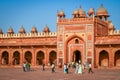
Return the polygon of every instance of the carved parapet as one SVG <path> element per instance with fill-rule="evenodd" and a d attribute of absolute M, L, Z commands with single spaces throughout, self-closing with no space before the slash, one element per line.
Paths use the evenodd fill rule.
<path fill-rule="evenodd" d="M 20 34 L 22 33 L 12 34 L 0 34 L 0 38 L 15 38 L 28 37 L 57 37 L 57 33 L 55 32 L 51 32 L 47 33 L 43 32 L 38 32 L 40 33 L 26 33 Z"/>
<path fill-rule="evenodd" d="M 120 35 L 120 30 L 113 30 L 115 31 L 111 31 L 110 30 L 109 35 Z"/>
<path fill-rule="evenodd" d="M 58 24 L 78 24 L 83 23 L 86 22 L 84 23 L 89 22 L 93 22 L 93 18 L 74 18 L 68 19 L 64 18 L 62 19 L 58 19 Z"/>

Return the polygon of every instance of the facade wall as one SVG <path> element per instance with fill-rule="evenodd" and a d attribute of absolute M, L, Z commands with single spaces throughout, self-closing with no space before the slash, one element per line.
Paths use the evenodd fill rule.
<path fill-rule="evenodd" d="M 103 45 L 101 46 L 96 46 L 95 53 L 95 64 L 94 62 L 95 67 L 100 68 L 119 68 L 120 66 L 119 67 L 120 61 L 119 63 L 120 58 L 119 53 L 120 55 L 120 45 L 115 46 L 117 45 Z M 100 59 L 100 54 L 103 50 L 104 51 L 108 53 L 108 61 L 106 62 L 104 62 L 109 64 L 108 65 L 104 65 L 104 64 L 103 62 L 103 65 L 100 66 L 100 61 L 103 61 L 101 60 Z M 118 55 L 115 54 L 118 53 Z M 117 60 L 116 61 L 116 59 L 117 59 Z M 117 65 L 116 66 L 116 64 L 117 64 Z"/>
<path fill-rule="evenodd" d="M 63 11 L 59 14 L 58 12 L 57 23 L 57 28 L 56 32 L 50 32 L 49 28 L 47 26 L 45 27 L 43 32 L 37 32 L 36 28 L 33 29 L 31 33 L 20 33 L 14 34 L 11 28 L 8 34 L 3 34 L 0 29 L 0 67 L 20 67 L 24 61 L 25 62 L 31 63 L 32 67 L 38 67 L 43 64 L 47 66 L 50 64 L 55 63 L 56 67 L 60 64 L 75 62 L 81 62 L 82 64 L 91 63 L 92 63 L 93 67 L 98 68 L 119 68 L 120 66 L 120 30 L 115 30 L 114 26 L 112 24 L 108 19 L 108 12 L 103 12 L 103 15 L 101 12 L 96 14 L 96 16 L 94 15 L 94 11 L 90 12 L 88 16 L 86 16 L 85 11 L 84 12 L 80 6 L 80 11 L 82 11 L 82 17 L 79 13 L 78 15 L 79 12 L 73 14 L 74 18 L 65 18 L 65 15 Z M 106 11 L 103 7 L 103 6 L 100 7 L 103 9 L 99 9 L 105 11 Z M 23 31 L 23 27 L 20 31 L 21 32 Z"/>
<path fill-rule="evenodd" d="M 4 66 L 13 67 L 21 67 L 22 63 L 24 62 L 28 62 L 32 64 L 32 66 L 36 67 L 39 66 L 44 63 L 46 65 L 48 65 L 48 63 L 52 62 L 56 63 L 57 61 L 57 56 L 56 39 L 56 33 L 55 35 L 51 35 L 45 34 L 45 35 L 41 37 L 42 36 L 36 36 L 38 37 L 32 36 L 33 37 L 28 36 L 22 37 L 24 36 L 15 37 L 14 38 L 12 34 L 11 37 L 6 37 L 2 36 L 5 34 L 1 34 L 2 37 L 0 39 L 0 67 L 6 67 Z"/>

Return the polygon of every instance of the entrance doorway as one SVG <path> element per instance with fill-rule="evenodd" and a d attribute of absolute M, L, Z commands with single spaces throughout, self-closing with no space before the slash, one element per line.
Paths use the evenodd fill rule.
<path fill-rule="evenodd" d="M 76 62 L 82 62 L 81 56 L 81 52 L 78 50 L 77 50 L 73 52 L 73 61 Z"/>

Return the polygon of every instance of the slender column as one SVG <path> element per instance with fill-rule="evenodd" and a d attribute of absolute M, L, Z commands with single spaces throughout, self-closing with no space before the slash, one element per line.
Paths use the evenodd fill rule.
<path fill-rule="evenodd" d="M 23 61 L 23 48 L 21 48 L 20 59 L 20 65 L 22 65 Z"/>
<path fill-rule="evenodd" d="M 43 62 L 46 66 L 47 64 L 47 53 L 44 54 L 44 60 Z"/>
<path fill-rule="evenodd" d="M 37 60 L 36 53 L 37 55 L 36 50 L 36 49 L 34 49 L 34 64 L 36 67 L 36 58 Z"/>
<path fill-rule="evenodd" d="M 114 57 L 113 50 L 110 44 L 109 52 L 110 50 L 109 55 L 109 68 L 112 68 L 114 65 Z"/>
<path fill-rule="evenodd" d="M 35 66 L 35 54 L 34 56 L 35 52 L 33 47 L 32 50 L 32 65 Z"/>
<path fill-rule="evenodd" d="M 96 59 L 95 57 L 96 61 L 95 59 L 96 67 L 99 67 L 99 55 L 98 51 L 100 50 L 96 49 L 95 54 Z"/>
<path fill-rule="evenodd" d="M 102 20 L 104 20 L 104 16 L 102 16 Z"/>
<path fill-rule="evenodd" d="M 23 62 L 26 61 L 25 58 L 24 48 L 22 48 L 22 60 Z"/>
<path fill-rule="evenodd" d="M 11 49 L 8 50 L 11 51 L 7 54 L 9 54 L 9 64 L 11 67 L 13 60 L 13 54 Z"/>
<path fill-rule="evenodd" d="M 47 47 L 45 50 L 46 54 L 45 52 L 45 60 L 44 58 L 45 62 L 44 60 L 46 66 L 47 64 L 48 66 L 49 59 L 49 55 Z"/>

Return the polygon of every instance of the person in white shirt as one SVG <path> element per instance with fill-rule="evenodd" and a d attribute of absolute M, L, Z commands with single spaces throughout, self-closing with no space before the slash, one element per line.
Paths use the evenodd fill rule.
<path fill-rule="evenodd" d="M 92 69 L 92 66 L 90 62 L 89 65 L 88 73 L 94 73 Z"/>

